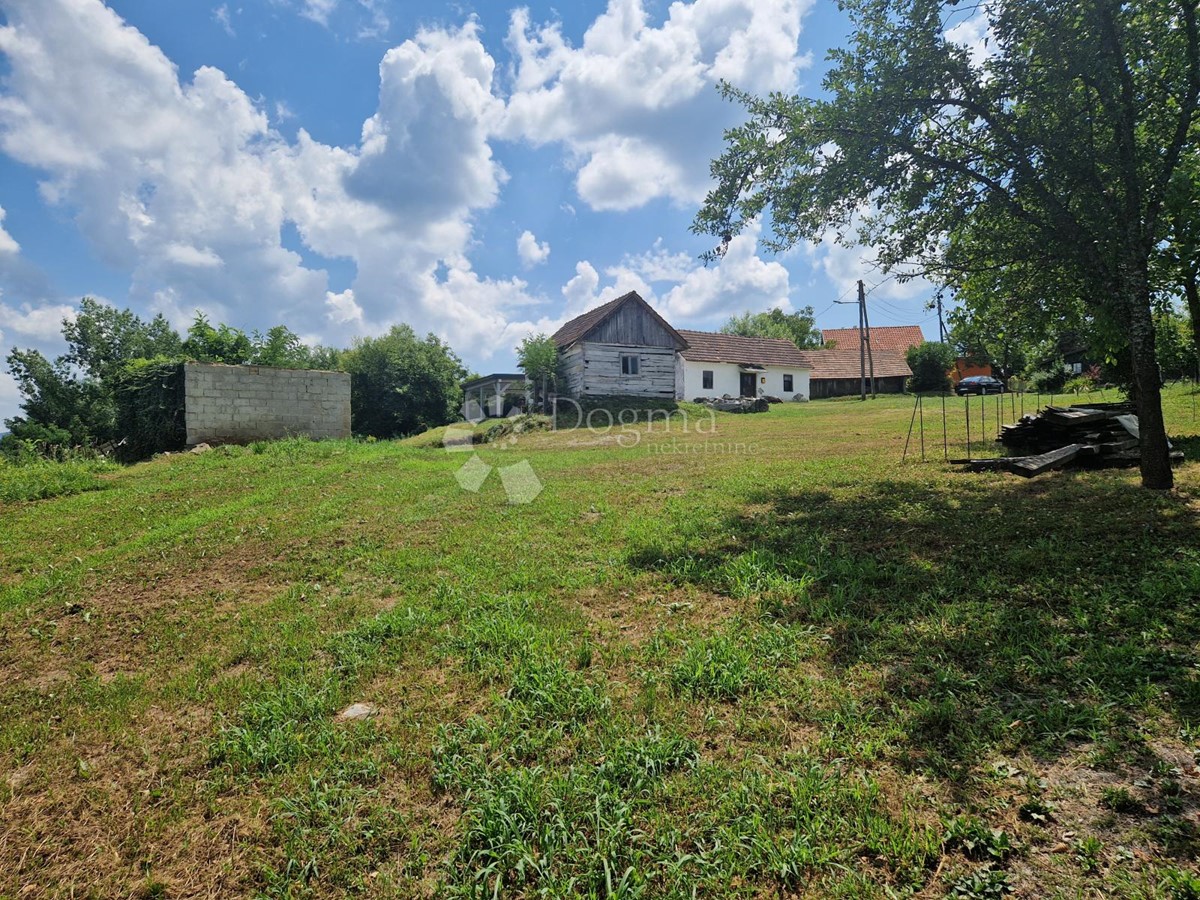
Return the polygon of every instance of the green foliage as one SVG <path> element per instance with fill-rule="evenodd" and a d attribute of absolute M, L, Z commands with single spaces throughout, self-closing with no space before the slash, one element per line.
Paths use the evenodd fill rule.
<path fill-rule="evenodd" d="M 909 382 L 909 390 L 913 392 L 944 391 L 949 389 L 948 373 L 954 364 L 954 352 L 951 346 L 943 343 L 927 341 L 908 349 L 906 356 L 906 360 L 913 374 Z"/>
<path fill-rule="evenodd" d="M 1099 870 L 1103 848 L 1103 842 L 1094 835 L 1089 835 L 1074 842 L 1073 848 L 1075 857 L 1083 870 L 1087 872 L 1094 872 Z"/>
<path fill-rule="evenodd" d="M 1160 367 L 1164 378 L 1173 379 L 1188 377 L 1195 379 L 1200 371 L 1200 358 L 1194 338 L 1191 322 L 1170 304 L 1166 304 L 1155 317 L 1156 335 L 1156 348 Z"/>
<path fill-rule="evenodd" d="M 544 402 L 542 394 L 543 388 L 548 392 L 557 392 L 559 381 L 559 368 L 560 362 L 557 346 L 551 337 L 541 333 L 526 337 L 516 349 L 518 364 L 531 384 L 539 401 Z"/>
<path fill-rule="evenodd" d="M 809 306 L 792 313 L 786 313 L 779 308 L 757 313 L 746 312 L 732 316 L 720 329 L 721 333 L 753 337 L 773 338 L 790 340 L 802 349 L 822 347 L 820 333 L 816 327 L 813 309 Z"/>
<path fill-rule="evenodd" d="M 154 359 L 136 359 L 125 363 L 113 380 L 113 394 L 117 412 L 116 431 L 122 437 L 115 452 L 120 459 L 133 462 L 159 452 L 181 450 L 186 444 L 184 377 L 184 364 L 178 361 L 159 357 Z"/>
<path fill-rule="evenodd" d="M 1029 384 L 1030 389 L 1044 393 L 1060 392 L 1068 377 L 1065 370 L 1063 357 L 1056 340 L 1045 340 L 1031 347 L 1028 352 L 1026 367 L 1021 377 Z"/>
<path fill-rule="evenodd" d="M 1200 900 L 1200 874 L 1186 869 L 1174 868 L 1166 870 L 1160 886 L 1166 891 L 1166 895 L 1174 900 Z"/>
<path fill-rule="evenodd" d="M 953 818 L 946 825 L 944 843 L 947 849 L 959 849 L 970 859 L 1004 861 L 1014 850 L 1010 837 L 1004 830 L 989 827 L 985 822 L 974 816 L 965 815 Z"/>
<path fill-rule="evenodd" d="M 999 900 L 1012 892 L 1014 888 L 1011 877 L 1003 871 L 994 869 L 984 869 L 964 876 L 953 884 L 949 896 L 957 900 Z"/>
<path fill-rule="evenodd" d="M 1089 393 L 1094 391 L 1098 388 L 1097 379 L 1092 373 L 1088 372 L 1080 375 L 1069 378 L 1062 384 L 1061 391 L 1064 393 L 1076 394 Z"/>
<path fill-rule="evenodd" d="M 1100 806 L 1120 814 L 1138 814 L 1144 811 L 1144 806 L 1127 788 L 1119 787 L 1106 787 L 1101 790 Z"/>
<path fill-rule="evenodd" d="M 62 361 L 76 367 L 89 377 L 103 383 L 109 382 L 126 362 L 134 359 L 177 356 L 181 348 L 180 338 L 160 313 L 146 323 L 131 311 L 106 305 L 90 297 L 84 297 L 80 302 L 80 309 L 74 319 L 64 319 L 62 333 L 70 348 Z"/>
<path fill-rule="evenodd" d="M 203 313 L 198 312 L 182 345 L 182 354 L 188 359 L 234 365 L 244 364 L 303 369 L 339 369 L 339 351 L 324 346 L 310 347 L 285 325 L 275 325 L 264 334 L 255 330 L 250 336 L 240 329 L 224 324 L 213 327 Z"/>
<path fill-rule="evenodd" d="M 51 362 L 36 350 L 12 350 L 7 359 L 8 370 L 17 383 L 22 397 L 22 415 L 6 422 L 14 437 L 50 447 L 95 446 L 118 440 L 116 403 L 113 394 L 114 382 L 123 365 L 133 359 L 179 353 L 180 340 L 160 314 L 147 323 L 128 310 L 118 310 L 89 297 L 82 298 L 77 316 L 63 320 L 62 333 L 68 344 L 67 353 Z"/>
<path fill-rule="evenodd" d="M 1032 347 L 1045 339 L 1048 334 L 1059 334 L 1062 318 L 1042 315 L 1041 307 L 1031 308 L 989 288 L 976 297 L 961 289 L 957 297 L 961 305 L 951 310 L 947 315 L 950 325 L 949 339 L 957 355 L 976 365 L 990 365 L 997 377 L 1006 378 L 1020 373 L 1027 367 Z"/>
<path fill-rule="evenodd" d="M 202 312 L 197 312 L 195 319 L 189 329 L 182 347 L 183 353 L 189 358 L 199 361 L 232 364 L 246 364 L 252 359 L 254 349 L 250 338 L 241 330 L 225 324 L 213 327 Z"/>
<path fill-rule="evenodd" d="M 97 379 L 79 376 L 62 357 L 51 363 L 39 351 L 13 349 L 7 357 L 8 371 L 16 382 L 22 398 L 21 415 L 5 421 L 12 438 L 38 444 L 50 449 L 93 445 L 112 439 L 114 414 L 111 401 Z"/>
<path fill-rule="evenodd" d="M 1154 282 L 1168 303 L 1181 295 L 1184 299 L 1189 318 L 1191 345 L 1200 347 L 1200 151 L 1194 150 L 1184 156 L 1183 163 L 1172 179 L 1166 195 L 1164 215 L 1166 227 L 1165 240 L 1158 245 L 1155 259 Z"/>
<path fill-rule="evenodd" d="M 354 431 L 359 434 L 390 438 L 412 434 L 453 421 L 458 417 L 462 399 L 461 384 L 466 374 L 461 362 L 448 345 L 432 334 L 420 341 L 408 325 L 396 325 L 384 336 L 358 340 L 342 357 L 342 368 L 352 375 L 352 411 Z"/>
<path fill-rule="evenodd" d="M 0 502 L 16 502 L 37 500 L 103 489 L 107 484 L 96 476 L 116 468 L 113 464 L 101 458 L 86 458 L 73 453 L 61 460 L 48 459 L 43 454 L 43 449 L 13 442 L 7 446 L 5 455 L 0 455 Z M 18 447 L 25 447 L 22 453 Z"/>

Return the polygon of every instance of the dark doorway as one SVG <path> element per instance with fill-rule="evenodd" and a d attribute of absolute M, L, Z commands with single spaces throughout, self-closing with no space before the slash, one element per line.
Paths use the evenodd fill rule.
<path fill-rule="evenodd" d="M 756 374 L 744 372 L 740 374 L 740 395 L 743 397 L 756 397 Z"/>

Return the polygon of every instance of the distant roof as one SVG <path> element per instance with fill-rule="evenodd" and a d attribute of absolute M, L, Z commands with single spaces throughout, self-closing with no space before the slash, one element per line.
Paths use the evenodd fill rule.
<path fill-rule="evenodd" d="M 783 339 L 752 337 L 685 330 L 680 330 L 689 347 L 681 352 L 685 360 L 753 365 L 789 366 L 797 368 L 811 368 L 802 351 L 791 341 Z"/>
<path fill-rule="evenodd" d="M 859 347 L 855 345 L 851 347 L 802 351 L 812 370 L 810 378 L 814 380 L 860 378 L 861 373 Z M 905 351 L 895 350 L 881 350 L 872 346 L 872 352 L 874 367 L 874 374 L 878 378 L 911 376 L 912 372 L 905 359 Z"/>
<path fill-rule="evenodd" d="M 687 343 L 673 327 L 664 319 L 635 291 L 631 291 L 568 321 L 555 332 L 552 339 L 558 347 L 564 349 L 582 338 L 628 302 L 638 303 L 669 333 L 679 339 L 679 343 L 683 346 Z"/>
<path fill-rule="evenodd" d="M 497 373 L 476 378 L 462 384 L 463 389 L 469 389 L 493 382 L 501 382 L 526 381 L 526 376 L 522 373 L 513 374 L 503 373 Z"/>
<path fill-rule="evenodd" d="M 874 351 L 885 350 L 906 351 L 911 347 L 923 343 L 925 338 L 919 324 L 905 326 L 873 326 L 868 329 L 871 347 Z M 856 352 L 860 341 L 860 330 L 856 327 L 835 329 L 822 329 L 823 340 L 827 343 L 834 342 L 839 350 L 853 348 Z"/>

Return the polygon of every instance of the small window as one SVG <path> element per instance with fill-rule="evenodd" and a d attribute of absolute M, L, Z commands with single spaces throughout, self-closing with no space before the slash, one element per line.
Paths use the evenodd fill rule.
<path fill-rule="evenodd" d="M 635 375 L 639 374 L 639 357 L 631 354 L 622 354 L 621 359 L 622 375 Z"/>
<path fill-rule="evenodd" d="M 784 392 L 793 392 L 793 374 L 783 374 L 783 388 Z"/>
<path fill-rule="evenodd" d="M 710 390 L 713 388 L 714 378 L 714 372 L 711 370 L 702 370 L 702 387 L 706 390 Z"/>

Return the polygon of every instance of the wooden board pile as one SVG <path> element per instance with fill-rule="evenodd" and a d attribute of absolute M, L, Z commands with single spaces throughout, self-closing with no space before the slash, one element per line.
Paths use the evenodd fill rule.
<path fill-rule="evenodd" d="M 1136 465 L 1140 459 L 1138 421 L 1133 405 L 1128 403 L 1105 403 L 1066 407 L 1048 407 L 1037 414 L 1025 416 L 1015 423 L 1002 427 L 997 441 L 1011 450 L 1026 454 L 995 459 L 974 459 L 959 461 L 973 471 L 1002 470 L 1029 477 L 1070 464 L 1091 467 L 1124 466 Z M 1182 459 L 1182 453 L 1174 452 L 1171 459 Z"/>

